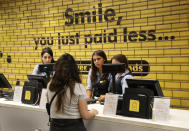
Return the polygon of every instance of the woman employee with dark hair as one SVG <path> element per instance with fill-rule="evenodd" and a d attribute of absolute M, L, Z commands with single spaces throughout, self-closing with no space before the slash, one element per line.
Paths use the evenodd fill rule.
<path fill-rule="evenodd" d="M 121 73 L 117 73 L 115 77 L 115 88 L 117 89 L 117 93 L 120 94 L 124 94 L 125 90 L 125 88 L 129 88 L 128 87 L 126 80 L 127 79 L 133 79 L 132 73 L 131 72 L 128 66 L 128 61 L 125 55 L 121 54 L 119 54 L 114 56 L 113 56 L 111 60 L 112 64 L 117 64 L 124 63 L 125 65 L 125 71 Z M 112 75 L 110 78 L 110 82 L 108 92 L 113 92 L 112 81 Z M 105 99 L 105 95 L 101 95 L 99 99 L 99 101 L 101 101 Z"/>
<path fill-rule="evenodd" d="M 113 56 L 111 60 L 112 62 L 112 64 L 117 64 L 124 63 L 125 65 L 125 71 L 121 73 L 117 73 L 115 77 L 115 86 L 118 92 L 118 94 L 124 94 L 125 90 L 125 88 L 129 88 L 128 87 L 126 80 L 127 79 L 133 79 L 133 77 L 128 65 L 128 61 L 125 55 L 121 54 L 120 54 Z M 111 78 L 109 92 L 112 92 L 113 88 L 112 90 L 112 80 Z"/>
<path fill-rule="evenodd" d="M 41 59 L 43 64 L 47 64 L 54 63 L 53 52 L 51 48 L 49 47 L 45 47 L 47 48 L 42 49 L 41 55 Z M 39 65 L 36 65 L 34 69 L 32 74 L 37 75 L 37 74 L 42 75 L 44 75 L 45 77 L 46 73 L 44 72 L 40 72 L 38 68 L 39 68 Z"/>
<path fill-rule="evenodd" d="M 106 95 L 104 94 L 108 92 L 109 79 L 108 81 L 109 75 L 110 74 L 103 74 L 102 71 L 102 64 L 107 63 L 107 58 L 105 52 L 101 50 L 96 50 L 98 51 L 94 51 L 93 55 L 92 53 L 91 65 L 91 69 L 89 71 L 88 75 L 88 79 L 87 94 L 89 99 L 91 99 L 93 95 L 93 97 L 100 97 L 102 95 Z"/>
<path fill-rule="evenodd" d="M 47 102 L 49 102 L 50 101 L 57 90 L 61 90 L 60 91 L 55 98 L 52 103 L 50 112 L 52 120 L 50 126 L 50 131 L 86 131 L 82 118 L 87 120 L 88 119 L 92 118 L 98 114 L 98 111 L 94 109 L 88 111 L 87 104 L 86 100 L 88 99 L 85 88 L 84 87 L 81 83 L 81 79 L 80 79 L 78 67 L 75 60 L 74 59 L 71 55 L 66 53 L 59 58 L 55 65 L 55 73 L 48 85 L 47 90 Z"/>

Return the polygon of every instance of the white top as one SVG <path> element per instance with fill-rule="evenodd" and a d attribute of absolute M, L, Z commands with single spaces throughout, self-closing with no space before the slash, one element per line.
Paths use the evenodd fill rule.
<path fill-rule="evenodd" d="M 55 118 L 68 119 L 74 119 L 81 118 L 79 109 L 78 104 L 79 100 L 83 100 L 88 99 L 86 91 L 83 85 L 79 83 L 76 83 L 75 85 L 74 92 L 75 96 L 72 96 L 71 103 L 70 102 L 70 97 L 71 99 L 70 92 L 69 88 L 68 87 L 65 96 L 66 94 L 66 100 L 64 102 L 64 112 L 58 111 L 60 112 L 56 112 L 56 108 L 55 104 L 57 99 L 57 96 L 56 96 L 51 105 L 51 111 L 50 109 L 51 113 L 50 111 L 51 118 Z M 56 92 L 52 92 L 49 90 L 49 86 L 48 84 L 47 91 L 47 96 L 49 99 L 49 103 L 50 101 L 55 93 Z"/>

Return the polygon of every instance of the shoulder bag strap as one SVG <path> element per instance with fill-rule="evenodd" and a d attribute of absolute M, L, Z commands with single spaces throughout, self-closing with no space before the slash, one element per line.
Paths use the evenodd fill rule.
<path fill-rule="evenodd" d="M 50 113 L 51 105 L 56 95 L 63 89 L 65 88 L 60 88 L 60 90 L 59 88 L 53 96 L 49 104 L 49 116 L 50 118 Z"/>

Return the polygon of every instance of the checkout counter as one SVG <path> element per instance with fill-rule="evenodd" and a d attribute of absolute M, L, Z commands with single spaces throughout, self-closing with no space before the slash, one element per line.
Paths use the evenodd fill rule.
<path fill-rule="evenodd" d="M 113 116 L 104 115 L 103 112 L 103 105 L 96 103 L 97 104 L 92 104 L 88 105 L 89 110 L 90 109 L 96 109 L 100 112 L 99 113 L 95 118 L 90 120 L 84 121 L 87 129 L 87 131 L 102 131 L 100 130 L 107 131 L 189 131 L 189 111 L 186 110 L 170 109 L 170 117 L 169 121 L 165 122 L 156 122 L 150 119 L 146 119 L 127 117 L 117 115 Z M 48 116 L 45 109 L 40 108 L 39 106 L 35 106 L 6 100 L 2 97 L 0 100 L 0 131 L 49 131 L 48 120 Z"/>

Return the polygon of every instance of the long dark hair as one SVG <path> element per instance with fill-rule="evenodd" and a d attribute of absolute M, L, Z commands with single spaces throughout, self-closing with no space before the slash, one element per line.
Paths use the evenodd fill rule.
<path fill-rule="evenodd" d="M 97 77 L 96 72 L 97 74 L 98 69 L 95 65 L 93 60 L 93 56 L 95 55 L 103 57 L 104 61 L 104 63 L 107 63 L 107 57 L 104 51 L 100 50 L 96 50 L 98 51 L 94 51 L 94 53 L 92 55 L 91 61 L 92 71 L 91 80 L 92 84 L 95 84 Z M 102 78 L 102 79 L 106 79 L 108 75 L 107 73 L 103 75 Z"/>
<path fill-rule="evenodd" d="M 111 63 L 113 59 L 114 59 L 120 62 L 120 63 L 124 63 L 125 65 L 125 71 L 126 69 L 129 70 L 130 74 L 131 72 L 131 71 L 128 65 L 128 61 L 125 55 L 121 54 L 120 54 L 113 56 L 111 60 Z"/>
<path fill-rule="evenodd" d="M 53 56 L 53 52 L 51 48 L 49 47 L 45 47 L 47 48 L 43 48 L 41 52 L 41 56 L 42 58 L 44 54 L 47 53 L 52 57 L 51 63 L 54 63 L 55 62 Z"/>
<path fill-rule="evenodd" d="M 74 60 L 73 56 L 67 53 L 63 54 L 65 55 L 60 56 L 60 57 L 57 61 L 55 65 L 55 73 L 53 77 L 52 78 L 49 88 L 50 91 L 54 92 L 58 90 L 59 88 L 63 88 L 59 94 L 58 93 L 57 98 L 56 105 L 57 111 L 64 110 L 64 102 L 66 98 L 65 95 L 67 89 L 69 88 L 70 90 L 70 95 L 72 99 L 73 94 L 74 96 L 74 91 L 75 83 L 81 83 L 81 79 L 79 75 L 79 70 L 75 60 Z M 70 102 L 71 100 L 70 98 Z"/>

